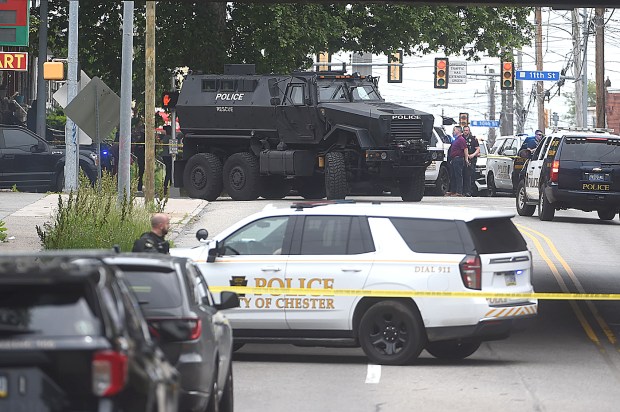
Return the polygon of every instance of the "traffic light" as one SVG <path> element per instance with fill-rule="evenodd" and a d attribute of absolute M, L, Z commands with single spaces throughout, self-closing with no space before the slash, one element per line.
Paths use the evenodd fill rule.
<path fill-rule="evenodd" d="M 435 58 L 434 84 L 434 88 L 447 89 L 448 87 L 448 77 L 449 63 L 448 58 Z"/>
<path fill-rule="evenodd" d="M 462 127 L 468 126 L 469 124 L 469 114 L 467 113 L 460 113 L 459 116 L 459 125 Z"/>
<path fill-rule="evenodd" d="M 514 63 L 511 61 L 502 61 L 501 66 L 501 90 L 514 90 L 515 75 L 514 68 Z"/>
<path fill-rule="evenodd" d="M 316 59 L 317 63 L 331 63 L 331 53 L 325 52 L 320 52 L 322 53 L 318 53 Z M 316 66 L 316 71 L 323 72 L 330 71 L 331 69 L 332 68 L 328 65 L 318 65 L 320 66 Z"/>
<path fill-rule="evenodd" d="M 402 83 L 402 79 L 403 65 L 399 66 L 388 66 L 388 83 Z M 403 64 L 403 50 L 399 50 L 395 52 L 388 56 L 388 63 L 398 63 Z"/>
<path fill-rule="evenodd" d="M 29 46 L 29 0 L 2 0 L 0 3 L 0 46 Z"/>
<path fill-rule="evenodd" d="M 178 99 L 179 95 L 179 91 L 167 91 L 163 93 L 162 98 L 162 102 L 163 108 L 168 109 L 172 109 L 176 106 Z"/>

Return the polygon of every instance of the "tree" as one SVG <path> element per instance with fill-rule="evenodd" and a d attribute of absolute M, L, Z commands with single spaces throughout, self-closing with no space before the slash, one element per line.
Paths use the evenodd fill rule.
<path fill-rule="evenodd" d="M 407 55 L 444 51 L 447 55 L 458 54 L 477 61 L 481 53 L 498 56 L 502 48 L 510 49 L 529 44 L 534 28 L 527 20 L 532 9 L 520 7 L 487 7 L 431 6 L 391 4 L 257 3 L 216 3 L 204 1 L 158 2 L 156 42 L 157 70 L 157 96 L 170 86 L 170 69 L 185 66 L 208 73 L 220 73 L 225 63 L 255 63 L 258 72 L 288 72 L 311 67 L 314 54 L 325 51 L 335 53 L 339 51 L 389 53 L 402 48 Z M 80 0 L 79 27 L 79 52 L 81 68 L 91 76 L 100 76 L 115 92 L 120 90 L 123 2 L 102 2 L 98 0 Z M 139 107 L 143 107 L 145 9 L 143 0 L 135 2 L 133 88 Z M 68 2 L 63 0 L 49 0 L 49 48 L 56 57 L 67 56 Z M 38 42 L 36 33 L 31 38 L 31 50 L 36 51 Z"/>
<path fill-rule="evenodd" d="M 575 94 L 574 92 L 570 93 L 569 92 L 561 94 L 566 100 L 568 107 L 567 114 L 561 117 L 568 122 L 573 127 L 576 123 L 575 119 L 576 117 L 576 111 Z M 588 81 L 588 107 L 596 106 L 596 85 L 595 81 Z M 577 98 L 582 98 L 582 95 Z"/>

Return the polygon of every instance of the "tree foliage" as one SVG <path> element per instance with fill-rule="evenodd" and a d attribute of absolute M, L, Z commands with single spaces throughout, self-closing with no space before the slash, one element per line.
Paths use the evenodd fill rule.
<path fill-rule="evenodd" d="M 477 7 L 409 5 L 385 3 L 376 4 L 273 3 L 216 3 L 204 1 L 165 2 L 160 0 L 157 4 L 156 55 L 157 96 L 170 85 L 170 70 L 176 67 L 187 67 L 209 73 L 221 72 L 225 63 L 255 63 L 258 72 L 285 72 L 310 67 L 315 54 L 324 51 L 335 53 L 340 51 L 386 53 L 401 49 L 408 55 L 441 52 L 477 60 L 482 53 L 497 57 L 502 51 L 529 44 L 534 29 L 527 19 L 532 9 L 521 7 Z M 79 0 L 79 52 L 81 68 L 90 76 L 99 76 L 117 93 L 120 89 L 123 1 Z M 145 0 L 135 2 L 134 17 L 134 36 L 133 83 L 134 96 L 142 108 L 144 82 Z M 66 0 L 49 0 L 49 50 L 57 57 L 66 57 L 69 4 Z M 31 50 L 36 51 L 38 42 L 36 32 L 31 37 Z"/>
<path fill-rule="evenodd" d="M 575 100 L 576 94 L 575 92 L 569 92 L 561 94 L 566 100 L 568 107 L 567 113 L 562 118 L 567 121 L 568 121 L 569 125 L 574 126 L 576 123 L 576 104 Z M 588 107 L 596 106 L 596 82 L 589 80 L 587 93 L 588 97 Z M 583 96 L 579 96 L 580 100 Z"/>

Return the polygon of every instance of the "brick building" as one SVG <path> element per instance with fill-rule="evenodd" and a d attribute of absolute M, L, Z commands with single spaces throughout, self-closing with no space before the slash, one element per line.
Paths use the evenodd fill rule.
<path fill-rule="evenodd" d="M 606 118 L 607 128 L 614 129 L 613 134 L 620 134 L 620 89 L 606 88 Z"/>

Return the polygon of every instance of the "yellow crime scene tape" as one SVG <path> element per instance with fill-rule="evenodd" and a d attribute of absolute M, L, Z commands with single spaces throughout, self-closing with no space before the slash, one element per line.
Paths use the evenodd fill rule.
<path fill-rule="evenodd" d="M 544 292 L 522 293 L 464 292 L 400 290 L 370 290 L 348 289 L 277 288 L 251 287 L 239 286 L 208 286 L 212 292 L 230 291 L 243 294 L 294 295 L 319 296 L 356 296 L 379 297 L 407 297 L 460 298 L 495 298 L 518 299 L 563 300 L 620 300 L 620 294 L 598 294 L 576 293 L 548 293 Z"/>

